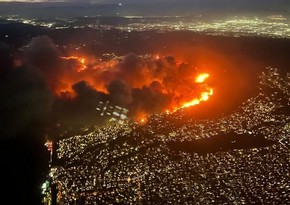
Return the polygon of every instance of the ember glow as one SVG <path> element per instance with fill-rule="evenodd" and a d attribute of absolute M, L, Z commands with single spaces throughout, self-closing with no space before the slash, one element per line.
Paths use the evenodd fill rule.
<path fill-rule="evenodd" d="M 183 104 L 182 104 L 181 108 L 185 108 L 193 106 L 200 104 L 200 102 L 205 101 L 207 101 L 212 94 L 213 96 L 213 88 L 212 88 L 207 85 L 205 85 L 205 89 L 207 90 L 201 93 L 199 98 L 195 98 L 192 100 Z M 195 79 L 195 82 L 198 83 L 204 83 L 205 81 L 209 76 L 209 74 L 207 73 L 201 73 L 203 74 L 199 74 Z"/>
<path fill-rule="evenodd" d="M 94 57 L 79 57 L 75 56 L 61 57 L 67 67 L 61 79 L 58 87 L 55 93 L 59 96 L 64 93 L 72 99 L 79 95 L 80 90 L 76 90 L 75 85 L 84 81 L 91 91 L 101 93 L 107 97 L 102 100 L 109 100 L 114 104 L 126 107 L 127 109 L 131 110 L 133 118 L 140 122 L 145 121 L 143 117 L 153 113 L 164 112 L 172 113 L 179 109 L 186 108 L 197 105 L 204 101 L 208 101 L 213 94 L 213 88 L 209 86 L 206 82 L 210 75 L 207 73 L 202 73 L 198 74 L 196 67 L 173 57 L 169 56 L 150 55 L 140 56 L 133 54 L 129 54 L 125 56 L 113 56 L 105 59 Z"/>
<path fill-rule="evenodd" d="M 198 98 L 196 98 L 191 101 L 184 103 L 181 107 L 181 108 L 185 108 L 193 106 L 200 104 L 200 102 L 205 101 L 207 101 L 212 94 L 213 96 L 213 90 L 214 89 L 210 88 L 209 91 L 205 92 L 202 92 L 200 97 Z"/>
<path fill-rule="evenodd" d="M 80 72 L 85 70 L 86 68 L 86 62 L 85 58 L 81 57 L 73 56 L 69 56 L 67 57 L 61 57 L 62 59 L 67 60 L 74 60 L 78 62 L 79 64 L 76 69 L 77 69 L 77 72 Z"/>
<path fill-rule="evenodd" d="M 201 74 L 200 74 L 196 77 L 195 82 L 198 83 L 203 83 L 209 76 L 209 74 L 207 73 L 203 73 Z"/>

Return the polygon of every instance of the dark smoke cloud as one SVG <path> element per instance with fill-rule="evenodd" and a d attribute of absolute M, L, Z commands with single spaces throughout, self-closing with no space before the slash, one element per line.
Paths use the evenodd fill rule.
<path fill-rule="evenodd" d="M 123 81 L 121 80 L 116 80 L 114 81 L 113 81 L 108 85 L 107 90 L 109 91 L 110 99 L 115 103 L 121 106 L 128 107 L 133 100 L 130 86 Z"/>
<path fill-rule="evenodd" d="M 9 45 L 8 45 L 4 43 L 0 42 L 0 75 L 2 76 L 6 74 L 12 67 L 13 65 L 13 57 L 12 50 Z"/>
<path fill-rule="evenodd" d="M 13 67 L 13 53 L 7 45 L 0 45 L 0 59 L 5 59 L 0 61 L 1 77 L 1 120 L 5 123 L 1 124 L 1 132 L 8 136 L 26 132 L 34 132 L 40 134 L 48 126 L 51 130 L 59 126 L 68 129 L 90 125 L 96 125 L 104 123 L 108 118 L 98 115 L 96 108 L 100 102 L 108 102 L 112 105 L 116 105 L 129 109 L 129 118 L 136 119 L 142 114 L 150 114 L 167 110 L 170 106 L 177 105 L 184 95 L 191 94 L 190 99 L 198 89 L 194 84 L 195 69 L 186 63 L 180 62 L 171 56 L 162 57 L 147 55 L 141 56 L 131 53 L 120 57 L 114 56 L 110 59 L 101 61 L 94 57 L 88 58 L 85 67 L 77 57 L 65 58 L 51 39 L 47 36 L 39 36 L 31 41 L 23 51 L 22 60 L 22 67 Z"/>
<path fill-rule="evenodd" d="M 169 94 L 162 94 L 164 93 L 158 91 L 155 86 L 158 84 L 154 83 L 152 84 L 155 84 L 149 87 L 144 87 L 140 89 L 135 89 L 131 92 L 133 92 L 133 97 L 134 101 L 131 105 L 131 115 L 136 117 L 137 116 L 138 118 L 138 113 L 151 113 L 162 112 L 166 110 L 170 104 L 172 100 L 172 96 Z"/>
<path fill-rule="evenodd" d="M 73 85 L 73 89 L 76 93 L 76 97 L 73 100 L 73 107 L 70 111 L 70 112 L 74 112 L 79 114 L 80 115 L 84 115 L 88 116 L 89 115 L 95 110 L 97 102 L 102 101 L 106 101 L 107 99 L 107 95 L 101 92 L 99 92 L 92 87 L 87 83 L 84 80 Z M 94 112 L 93 115 L 95 116 Z"/>
<path fill-rule="evenodd" d="M 61 62 L 62 62 L 60 58 L 61 54 L 59 50 L 51 39 L 47 36 L 39 36 L 31 41 L 28 45 L 24 52 L 23 57 L 24 55 L 24 63 L 29 65 L 35 68 L 40 70 L 47 82 L 48 86 L 52 89 L 54 89 L 59 81 L 64 71 L 63 70 L 63 66 Z"/>
<path fill-rule="evenodd" d="M 116 65 L 117 74 L 116 78 L 118 79 L 122 79 L 128 83 L 128 84 L 138 86 L 138 87 L 142 85 L 146 82 L 147 82 L 147 66 L 143 60 L 138 56 L 136 54 L 130 53 L 124 57 L 123 61 Z"/>
<path fill-rule="evenodd" d="M 52 127 L 58 124 L 62 125 L 61 126 L 61 130 L 65 130 L 68 131 L 73 130 L 77 130 L 85 126 L 89 126 L 102 125 L 107 118 L 99 116 L 96 111 L 96 107 L 99 102 L 105 102 L 109 99 L 107 94 L 98 91 L 91 86 L 85 81 L 80 81 L 72 86 L 76 96 L 73 98 L 64 95 L 57 98 L 54 104 L 52 113 L 54 120 L 51 122 L 55 123 L 51 125 Z"/>
<path fill-rule="evenodd" d="M 78 122 L 83 122 L 84 116 L 80 113 L 87 113 L 85 118 L 94 119 L 93 122 L 97 121 L 96 112 L 93 111 L 100 100 L 103 102 L 109 100 L 111 104 L 120 106 L 128 109 L 130 118 L 134 119 L 139 117 L 140 114 L 150 114 L 167 110 L 173 108 L 172 106 L 179 105 L 185 95 L 189 95 L 188 101 L 197 96 L 198 92 L 198 88 L 194 84 L 194 78 L 196 71 L 193 67 L 185 63 L 180 62 L 171 56 L 160 57 L 148 55 L 140 56 L 130 52 L 129 54 L 119 57 L 115 56 L 104 62 L 90 59 L 85 69 L 79 70 L 78 68 L 83 66 L 74 58 L 69 58 L 65 60 L 66 66 L 64 77 L 71 84 L 76 97 L 71 97 L 60 96 L 59 101 L 66 99 L 73 108 L 67 112 L 67 119 L 75 119 L 79 118 Z M 59 103 L 64 106 L 59 106 L 55 109 L 58 114 L 70 107 L 65 103 Z M 74 110 L 83 110 L 76 113 Z M 72 116 L 72 112 L 77 115 Z"/>
<path fill-rule="evenodd" d="M 24 65 L 20 67 L 14 67 L 11 49 L 6 45 L 0 45 L 0 57 L 1 61 L 0 66 L 1 70 L 0 77 L 0 132 L 2 138 L 21 137 L 42 136 L 45 128 L 45 125 L 52 101 L 52 96 L 46 85 L 41 73 L 36 69 L 28 65 Z"/>
<path fill-rule="evenodd" d="M 113 65 L 108 68 L 104 69 L 106 66 L 102 64 L 101 65 L 96 62 L 90 64 L 84 71 L 80 72 L 76 69 L 79 65 L 79 62 L 75 59 L 71 59 L 65 60 L 66 66 L 65 78 L 72 83 L 72 90 L 74 93 L 75 97 L 66 94 L 59 96 L 56 104 L 54 108 L 55 116 L 54 118 L 59 120 L 63 124 L 80 124 L 84 123 L 89 124 L 97 124 L 107 119 L 97 115 L 96 108 L 99 102 L 104 102 L 108 101 L 113 105 L 117 105 L 129 109 L 130 117 L 134 118 L 140 113 L 150 113 L 160 111 L 160 109 L 168 105 L 170 98 L 166 95 L 163 94 L 164 88 L 160 82 L 156 81 L 152 82 L 152 78 L 162 78 L 163 72 L 156 73 L 157 66 L 154 59 L 144 59 L 132 53 L 131 53 L 123 57 L 119 57 Z M 103 89 L 99 90 L 96 85 L 102 85 Z M 165 66 L 160 65 L 160 69 Z"/>
<path fill-rule="evenodd" d="M 41 196 L 39 189 L 48 167 L 47 162 L 47 152 L 43 146 L 44 136 L 49 118 L 53 99 L 52 93 L 48 90 L 44 76 L 40 69 L 26 64 L 19 66 L 14 65 L 13 49 L 6 45 L 0 42 L 0 145 L 1 167 L 1 176 L 5 176 L 5 181 L 1 184 L 6 188 L 2 192 L 3 196 L 17 204 L 23 203 L 28 204 L 41 204 Z M 14 187 L 17 183 L 17 188 Z"/>

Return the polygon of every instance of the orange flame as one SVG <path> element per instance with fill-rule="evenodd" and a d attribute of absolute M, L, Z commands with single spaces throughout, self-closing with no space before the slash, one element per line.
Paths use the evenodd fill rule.
<path fill-rule="evenodd" d="M 146 124 L 148 120 L 148 118 L 147 113 L 139 113 L 137 117 L 135 119 L 136 122 L 140 124 Z"/>
<path fill-rule="evenodd" d="M 198 98 L 196 98 L 191 101 L 185 103 L 180 107 L 183 108 L 189 107 L 200 104 L 200 102 L 205 101 L 207 101 L 212 94 L 213 96 L 213 90 L 211 87 L 210 90 L 205 92 L 202 92 L 200 97 Z"/>
<path fill-rule="evenodd" d="M 207 73 L 203 73 L 201 74 L 200 74 L 196 77 L 195 82 L 198 83 L 203 83 L 209 76 L 209 74 Z"/>
<path fill-rule="evenodd" d="M 207 91 L 202 92 L 199 98 L 195 98 L 192 100 L 188 102 L 183 103 L 181 107 L 179 108 L 185 108 L 193 106 L 200 104 L 200 102 L 205 101 L 206 101 L 210 98 L 209 97 L 213 95 L 213 88 L 211 88 L 206 85 L 206 89 Z M 209 76 L 209 74 L 207 73 L 201 73 L 203 74 L 199 74 L 195 79 L 195 82 L 198 83 L 203 83 Z"/>
<path fill-rule="evenodd" d="M 133 88 L 141 88 L 144 86 L 149 86 L 153 81 L 158 82 L 159 87 L 150 87 L 153 93 L 172 94 L 173 99 L 168 107 L 163 108 L 165 113 L 169 114 L 174 112 L 179 109 L 186 108 L 197 105 L 208 100 L 213 95 L 214 91 L 205 81 L 211 76 L 207 73 L 199 73 L 193 80 L 191 77 L 194 73 L 193 69 L 184 75 L 178 70 L 183 62 L 176 60 L 174 66 L 175 69 L 173 73 L 177 73 L 176 78 L 170 75 L 170 73 L 162 73 L 156 77 L 154 73 L 147 72 L 146 67 L 143 70 L 141 77 L 138 81 L 130 78 L 126 79 L 128 84 Z M 65 60 L 73 60 L 73 73 L 67 73 L 63 75 L 58 86 L 55 91 L 59 95 L 64 93 L 71 97 L 76 96 L 71 86 L 75 83 L 84 80 L 95 89 L 101 92 L 108 93 L 106 86 L 110 81 L 114 80 L 114 75 L 119 74 L 120 71 L 117 63 L 122 62 L 122 58 L 116 59 L 116 58 L 105 60 L 90 57 L 66 56 L 67 57 L 60 57 Z M 136 118 L 136 121 L 144 124 L 147 120 L 147 113 L 143 114 Z M 164 60 L 162 56 L 156 55 L 151 58 L 158 62 Z M 171 76 L 172 81 L 167 81 L 167 85 L 164 80 L 167 76 Z M 145 64 L 141 66 L 152 66 Z M 179 80 L 180 78 L 184 78 L 184 80 Z M 199 87 L 197 90 L 195 86 Z M 165 69 L 165 72 L 169 71 Z M 197 91 L 200 94 L 196 94 Z"/>
<path fill-rule="evenodd" d="M 75 93 L 72 88 L 74 84 L 83 80 L 87 82 L 91 86 L 95 89 L 101 92 L 108 93 L 106 87 L 106 83 L 102 82 L 96 80 L 96 76 L 98 77 L 103 72 L 113 67 L 117 64 L 117 60 L 103 61 L 101 59 L 79 56 L 71 55 L 73 56 L 65 56 L 59 57 L 64 60 L 73 62 L 73 70 L 66 70 L 65 74 L 63 74 L 57 86 L 54 91 L 58 96 L 64 95 L 72 98 L 75 97 Z"/>
<path fill-rule="evenodd" d="M 85 70 L 86 68 L 86 63 L 85 65 L 86 61 L 85 58 L 81 57 L 73 56 L 70 56 L 66 57 L 61 57 L 62 59 L 69 60 L 75 60 L 79 62 L 80 63 L 80 67 L 78 69 L 77 67 L 77 72 L 80 72 Z"/>

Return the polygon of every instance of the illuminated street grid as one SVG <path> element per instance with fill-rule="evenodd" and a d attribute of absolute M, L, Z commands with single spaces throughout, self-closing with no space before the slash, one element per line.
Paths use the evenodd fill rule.
<path fill-rule="evenodd" d="M 111 204 L 115 203 L 126 204 L 288 204 L 290 199 L 290 117 L 283 110 L 289 110 L 290 96 L 290 76 L 281 77 L 276 69 L 268 68 L 261 76 L 261 89 L 260 93 L 243 104 L 238 110 L 227 116 L 217 119 L 197 120 L 184 118 L 184 109 L 171 114 L 157 114 L 150 117 L 145 125 L 129 122 L 119 125 L 109 125 L 83 136 L 75 136 L 58 141 L 58 159 L 61 166 L 54 166 L 51 170 L 51 175 L 58 188 L 58 200 L 60 204 Z M 191 141 L 203 138 L 213 138 L 223 133 L 234 133 L 242 135 L 246 134 L 251 136 L 262 135 L 275 142 L 270 146 L 246 149 L 235 149 L 204 154 L 172 151 L 167 142 Z"/>
<path fill-rule="evenodd" d="M 260 36 L 280 38 L 290 38 L 290 20 L 286 17 L 282 15 L 275 15 L 260 17 L 232 17 L 217 19 L 206 20 L 202 18 L 196 17 L 153 17 L 131 16 L 119 17 L 126 19 L 127 23 L 120 25 L 116 23 L 115 25 L 100 24 L 98 19 L 103 17 L 91 17 L 69 18 L 43 19 L 45 20 L 33 19 L 26 19 L 15 15 L 7 17 L 2 16 L 2 19 L 6 19 L 10 22 L 20 22 L 27 24 L 46 27 L 54 29 L 79 28 L 92 28 L 109 30 L 110 29 L 118 29 L 128 31 L 144 31 L 153 30 L 163 32 L 184 30 L 202 33 L 210 35 L 243 36 Z"/>

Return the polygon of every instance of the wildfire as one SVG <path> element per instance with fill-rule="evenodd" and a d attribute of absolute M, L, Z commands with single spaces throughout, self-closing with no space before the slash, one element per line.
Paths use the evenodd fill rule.
<path fill-rule="evenodd" d="M 200 102 L 205 101 L 207 101 L 212 94 L 213 96 L 213 90 L 211 87 L 208 91 L 204 92 L 202 92 L 200 97 L 198 98 L 196 98 L 191 101 L 185 103 L 180 107 L 183 108 L 184 108 L 200 104 Z"/>
<path fill-rule="evenodd" d="M 209 74 L 207 73 L 203 73 L 201 74 L 200 74 L 196 77 L 195 82 L 198 83 L 203 83 L 209 76 Z"/>
<path fill-rule="evenodd" d="M 206 91 L 202 92 L 199 98 L 195 98 L 192 100 L 188 102 L 183 103 L 181 107 L 179 108 L 185 108 L 193 106 L 200 104 L 200 102 L 205 101 L 206 101 L 210 98 L 209 97 L 213 95 L 213 89 L 206 85 L 206 87 L 205 85 Z M 201 73 L 203 74 L 199 74 L 195 79 L 195 82 L 198 83 L 204 83 L 204 82 L 209 76 L 209 74 L 207 73 Z"/>
<path fill-rule="evenodd" d="M 200 104 L 201 102 L 208 101 L 210 97 L 211 96 L 212 96 L 214 92 L 213 88 L 212 88 L 206 84 L 204 84 L 206 79 L 210 76 L 208 73 L 201 73 L 203 74 L 199 74 L 195 79 L 195 83 L 202 83 L 202 85 L 205 89 L 205 91 L 201 92 L 200 96 L 197 98 L 195 98 L 187 102 L 182 103 L 182 104 L 177 107 L 172 111 L 171 111 L 168 109 L 164 110 L 166 114 L 170 114 L 175 112 L 180 109 L 191 107 Z M 139 122 L 141 124 L 145 124 L 147 121 L 147 119 L 145 115 L 141 116 L 143 117 L 138 117 L 140 118 L 136 121 Z"/>
<path fill-rule="evenodd" d="M 96 57 L 87 57 L 69 56 L 60 58 L 68 61 L 67 66 L 73 69 L 67 69 L 55 91 L 59 95 L 64 93 L 68 96 L 75 97 L 76 95 L 73 85 L 79 82 L 84 81 L 93 89 L 106 95 L 110 98 L 125 102 L 128 96 L 128 102 L 141 102 L 138 104 L 127 104 L 128 108 L 133 107 L 140 109 L 135 115 L 135 119 L 142 124 L 146 123 L 148 114 L 150 114 L 150 109 L 159 112 L 153 107 L 158 107 L 168 114 L 172 113 L 180 109 L 197 105 L 208 100 L 212 96 L 214 92 L 213 88 L 208 85 L 206 81 L 211 75 L 207 73 L 201 73 L 192 79 L 195 74 L 195 70 L 190 65 L 172 57 L 165 57 L 157 55 L 149 57 L 135 56 L 129 55 L 125 56 L 115 57 L 111 59 L 103 60 Z M 122 80 L 124 87 L 117 88 L 115 83 L 112 84 L 111 90 L 108 90 L 108 85 L 117 80 Z M 137 99 L 132 101 L 132 97 L 141 98 L 143 100 Z M 167 101 L 166 104 L 161 104 L 163 99 Z M 159 100 L 155 102 L 151 100 L 154 98 Z M 121 88 L 121 93 L 117 90 Z"/>
<path fill-rule="evenodd" d="M 148 120 L 148 117 L 146 113 L 139 113 L 139 114 L 135 119 L 135 121 L 139 123 L 140 124 L 146 124 Z"/>
<path fill-rule="evenodd" d="M 70 56 L 66 57 L 61 57 L 62 59 L 69 60 L 76 60 L 78 63 L 79 61 L 80 67 L 77 68 L 77 72 L 80 72 L 85 70 L 86 68 L 86 63 L 85 65 L 86 61 L 85 58 L 81 57 L 73 56 Z"/>

